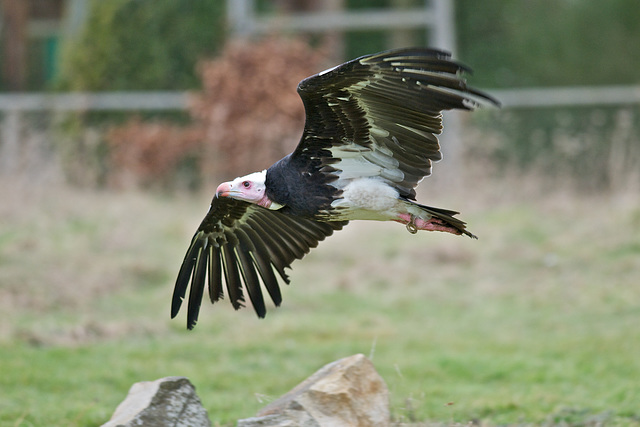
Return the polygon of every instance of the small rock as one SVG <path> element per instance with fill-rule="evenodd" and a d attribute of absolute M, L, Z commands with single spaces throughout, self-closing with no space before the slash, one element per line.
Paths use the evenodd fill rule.
<path fill-rule="evenodd" d="M 375 370 L 373 364 L 361 353 L 328 364 L 290 391 L 265 407 L 253 418 L 239 420 L 237 427 L 289 427 L 298 426 L 307 427 L 388 426 L 390 421 L 388 389 L 384 381 Z"/>
<path fill-rule="evenodd" d="M 162 427 L 166 426 L 179 427 L 211 427 L 207 412 L 202 406 L 201 402 L 195 392 L 195 388 L 186 377 L 167 377 L 155 381 L 135 383 L 131 388 L 126 398 L 117 408 L 110 421 L 101 427 L 124 427 L 145 426 Z"/>

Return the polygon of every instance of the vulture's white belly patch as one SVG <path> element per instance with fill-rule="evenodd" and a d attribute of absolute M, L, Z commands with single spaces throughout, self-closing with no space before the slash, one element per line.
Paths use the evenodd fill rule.
<path fill-rule="evenodd" d="M 353 180 L 344 187 L 342 197 L 332 203 L 333 207 L 346 208 L 352 213 L 352 219 L 387 219 L 395 210 L 398 203 L 398 192 L 393 188 L 380 179 L 374 178 L 362 178 Z"/>

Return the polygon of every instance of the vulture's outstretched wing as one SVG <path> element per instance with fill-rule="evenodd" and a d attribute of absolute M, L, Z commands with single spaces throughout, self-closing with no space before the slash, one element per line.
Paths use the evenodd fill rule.
<path fill-rule="evenodd" d="M 415 187 L 420 180 L 431 173 L 431 163 L 442 158 L 437 136 L 442 130 L 441 110 L 456 109 L 470 110 L 482 103 L 499 103 L 488 95 L 467 86 L 460 74 L 470 69 L 450 60 L 450 54 L 437 50 L 416 48 L 394 50 L 359 58 L 305 79 L 298 85 L 298 91 L 304 103 L 306 114 L 304 134 L 291 159 L 317 165 L 318 172 L 334 174 L 341 178 L 355 176 L 378 176 L 397 189 L 402 197 L 415 199 Z"/>
<path fill-rule="evenodd" d="M 284 270 L 296 259 L 301 259 L 322 240 L 344 226 L 347 222 L 336 222 L 326 223 L 292 216 L 226 197 L 214 197 L 210 209 L 195 234 L 188 249 L 177 278 L 172 299 L 171 318 L 175 317 L 180 308 L 188 287 L 191 282 L 188 302 L 187 325 L 190 330 L 194 327 L 197 320 L 206 282 L 211 302 L 215 302 L 223 297 L 223 277 L 226 284 L 228 296 L 234 308 L 238 309 L 244 305 L 243 283 L 258 317 L 265 317 L 266 309 L 260 285 L 262 281 L 275 305 L 281 304 L 281 295 L 274 269 L 285 282 L 289 280 Z"/>

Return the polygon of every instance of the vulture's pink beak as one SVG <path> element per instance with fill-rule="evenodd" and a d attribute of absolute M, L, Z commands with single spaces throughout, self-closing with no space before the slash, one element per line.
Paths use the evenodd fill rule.
<path fill-rule="evenodd" d="M 216 197 L 228 197 L 230 194 L 231 190 L 231 186 L 229 182 L 224 182 L 217 187 L 216 192 Z"/>

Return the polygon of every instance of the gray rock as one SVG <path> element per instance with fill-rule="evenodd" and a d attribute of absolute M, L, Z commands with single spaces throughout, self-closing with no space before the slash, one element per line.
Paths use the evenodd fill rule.
<path fill-rule="evenodd" d="M 390 421 L 388 389 L 383 380 L 375 370 L 372 363 L 361 353 L 328 364 L 290 391 L 265 407 L 253 418 L 239 420 L 237 427 L 288 427 L 299 426 L 306 427 L 389 426 Z"/>
<path fill-rule="evenodd" d="M 110 421 L 101 427 L 125 427 L 144 426 L 163 427 L 167 426 L 178 427 L 211 427 L 207 412 L 202 406 L 193 386 L 186 377 L 167 377 L 155 381 L 135 383 L 131 388 L 126 398 L 117 408 Z"/>

